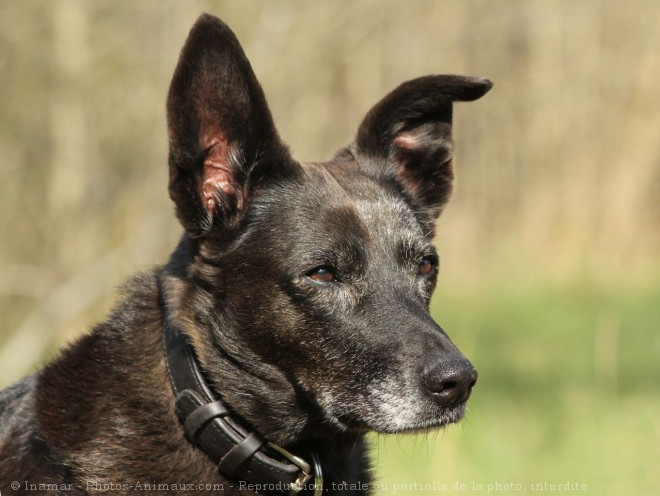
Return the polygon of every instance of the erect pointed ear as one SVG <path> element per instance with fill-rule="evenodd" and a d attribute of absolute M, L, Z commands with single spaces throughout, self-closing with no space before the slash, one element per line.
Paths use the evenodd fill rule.
<path fill-rule="evenodd" d="M 352 153 L 362 157 L 360 163 L 374 174 L 383 174 L 397 181 L 404 192 L 414 204 L 430 228 L 449 198 L 453 182 L 452 155 L 452 107 L 454 101 L 471 101 L 480 98 L 492 87 L 492 82 L 486 79 L 451 75 L 434 75 L 419 78 L 403 83 L 371 109 L 360 126 L 356 140 L 351 149 Z"/>
<path fill-rule="evenodd" d="M 169 185 L 170 196 L 176 205 L 177 215 L 191 237 L 205 236 L 213 231 L 215 227 L 225 227 L 236 219 L 249 199 L 251 188 L 267 175 L 288 175 L 297 165 L 291 160 L 287 149 L 281 142 L 276 130 L 262 90 L 235 35 L 224 23 L 214 16 L 203 14 L 194 25 L 181 52 L 168 95 L 167 106 L 170 178 Z"/>

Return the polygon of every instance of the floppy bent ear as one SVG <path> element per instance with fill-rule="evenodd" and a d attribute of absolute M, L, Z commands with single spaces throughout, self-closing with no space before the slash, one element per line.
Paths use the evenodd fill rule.
<path fill-rule="evenodd" d="M 234 34 L 224 23 L 214 16 L 203 14 L 194 25 L 182 50 L 170 87 L 167 104 L 170 179 L 169 186 L 170 196 L 176 205 L 177 215 L 191 237 L 200 237 L 209 234 L 217 227 L 225 227 L 237 218 L 249 199 L 250 187 L 268 175 L 286 175 L 297 165 L 291 161 L 287 148 L 280 141 L 262 90 L 242 49 Z"/>
<path fill-rule="evenodd" d="M 434 75 L 419 78 L 403 83 L 372 108 L 360 126 L 352 152 L 363 157 L 361 164 L 375 174 L 383 174 L 397 181 L 405 193 L 414 203 L 426 223 L 432 224 L 450 197 L 453 182 L 452 155 L 452 107 L 454 101 L 471 101 L 480 98 L 493 86 L 488 79 L 449 75 Z"/>

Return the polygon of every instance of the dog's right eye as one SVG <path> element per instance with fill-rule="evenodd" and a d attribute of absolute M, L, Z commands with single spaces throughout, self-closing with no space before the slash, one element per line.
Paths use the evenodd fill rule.
<path fill-rule="evenodd" d="M 336 278 L 333 272 L 327 267 L 317 267 L 308 272 L 307 276 L 311 279 L 317 282 L 326 283 L 335 282 Z"/>
<path fill-rule="evenodd" d="M 437 269 L 437 260 L 430 256 L 426 256 L 421 259 L 418 266 L 418 274 L 422 276 L 427 276 L 431 275 L 433 271 Z"/>

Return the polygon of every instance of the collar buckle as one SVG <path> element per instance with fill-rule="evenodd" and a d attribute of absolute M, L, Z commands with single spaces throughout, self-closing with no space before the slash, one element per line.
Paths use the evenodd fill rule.
<path fill-rule="evenodd" d="M 278 445 L 268 442 L 267 446 L 280 454 L 289 461 L 298 467 L 301 471 L 299 475 L 295 481 L 290 484 L 289 496 L 295 496 L 304 488 L 306 483 L 314 476 L 314 496 L 320 496 L 323 491 L 323 478 L 322 471 L 318 455 L 315 451 L 311 451 L 313 467 L 303 459 L 295 455 Z"/>

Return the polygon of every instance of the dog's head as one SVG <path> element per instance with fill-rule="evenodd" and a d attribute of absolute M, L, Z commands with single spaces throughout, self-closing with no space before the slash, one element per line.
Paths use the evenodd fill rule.
<path fill-rule="evenodd" d="M 206 371 L 229 405 L 264 434 L 283 444 L 307 430 L 328 429 L 395 432 L 438 426 L 461 419 L 477 372 L 429 315 L 428 305 L 437 278 L 438 256 L 431 242 L 435 220 L 450 196 L 453 178 L 451 127 L 453 102 L 476 100 L 491 88 L 489 80 L 457 76 L 426 76 L 402 84 L 371 109 L 360 126 L 355 141 L 327 162 L 306 164 L 296 162 L 278 136 L 262 90 L 234 34 L 218 19 L 204 14 L 194 26 L 185 45 L 172 82 L 167 105 L 170 147 L 170 194 L 187 235 L 177 259 L 185 260 L 178 306 L 179 315 Z"/>

